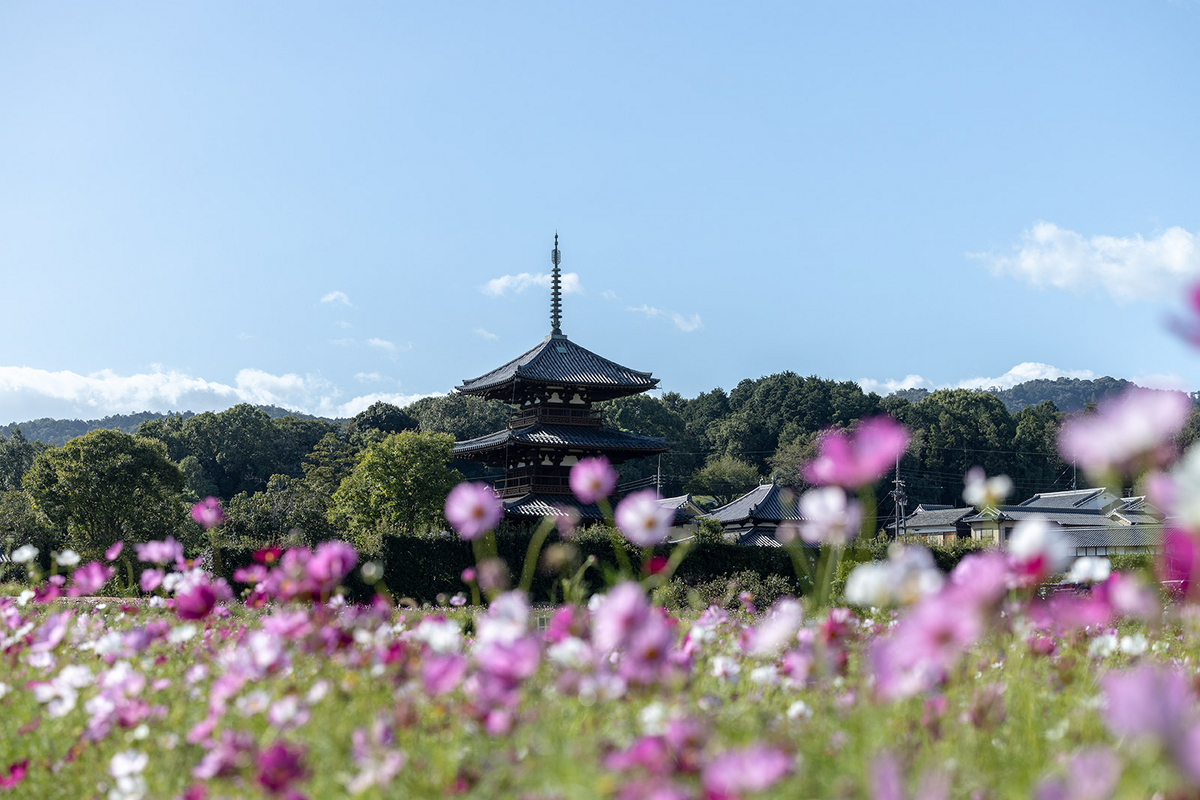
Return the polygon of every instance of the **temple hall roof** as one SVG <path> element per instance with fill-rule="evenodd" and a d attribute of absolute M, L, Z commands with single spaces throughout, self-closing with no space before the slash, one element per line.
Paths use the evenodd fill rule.
<path fill-rule="evenodd" d="M 761 485 L 745 495 L 724 506 L 717 508 L 705 516 L 723 523 L 732 523 L 746 521 L 757 523 L 777 523 L 788 520 L 797 521 L 804 519 L 796 507 L 796 497 L 792 490 L 771 483 Z"/>
<path fill-rule="evenodd" d="M 466 380 L 456 389 L 462 393 L 503 398 L 501 389 L 516 380 L 542 384 L 586 386 L 619 391 L 614 396 L 638 393 L 655 387 L 658 382 L 650 373 L 631 369 L 604 358 L 571 341 L 563 334 L 552 334 L 536 346 L 500 367 L 474 379 Z"/>
<path fill-rule="evenodd" d="M 573 447 L 588 450 L 592 449 L 638 451 L 646 455 L 663 452 L 670 448 L 665 439 L 626 432 L 609 426 L 544 425 L 539 423 L 523 428 L 502 430 L 472 439 L 455 443 L 452 453 L 456 456 L 502 447 L 513 442 L 530 446 Z"/>

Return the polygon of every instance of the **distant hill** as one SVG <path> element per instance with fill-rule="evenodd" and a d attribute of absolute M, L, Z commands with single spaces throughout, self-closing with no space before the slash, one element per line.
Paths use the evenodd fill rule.
<path fill-rule="evenodd" d="M 1106 377 L 1088 380 L 1068 378 L 1030 380 L 1007 389 L 992 387 L 982 390 L 998 396 L 1012 414 L 1028 406 L 1036 405 L 1047 400 L 1052 401 L 1061 412 L 1074 413 L 1110 395 L 1117 394 L 1134 385 L 1131 381 Z M 929 390 L 919 388 L 900 390 L 891 395 L 916 403 L 929 394 Z"/>
<path fill-rule="evenodd" d="M 135 433 L 142 422 L 180 414 L 185 418 L 195 416 L 193 411 L 163 413 L 146 411 L 124 415 L 110 415 L 101 419 L 85 420 L 64 420 L 45 418 L 16 422 L 0 427 L 0 434 L 8 438 L 18 427 L 26 439 L 53 445 L 61 445 L 74 438 L 96 429 L 118 429 L 127 433 Z M 291 415 L 305 419 L 326 419 L 270 405 L 254 406 L 273 419 Z M 335 422 L 339 420 L 325 420 Z"/>

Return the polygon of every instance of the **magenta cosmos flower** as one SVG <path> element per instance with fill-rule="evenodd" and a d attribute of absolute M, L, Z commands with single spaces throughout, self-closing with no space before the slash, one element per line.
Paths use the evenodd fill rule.
<path fill-rule="evenodd" d="M 664 507 L 658 503 L 657 493 L 652 488 L 626 496 L 618 505 L 615 512 L 615 521 L 622 534 L 635 544 L 644 547 L 650 547 L 665 540 L 668 532 L 675 518 L 674 509 Z"/>
<path fill-rule="evenodd" d="M 862 421 L 852 433 L 834 429 L 827 430 L 819 439 L 817 457 L 802 468 L 802 475 L 808 482 L 818 485 L 837 485 L 854 490 L 873 482 L 892 466 L 908 445 L 908 434 L 903 426 L 885 415 Z"/>
<path fill-rule="evenodd" d="M 72 594 L 77 596 L 81 595 L 85 596 L 93 594 L 106 584 L 115 572 L 112 568 L 98 562 L 90 562 L 77 570 L 71 575 L 75 585 L 72 590 Z"/>
<path fill-rule="evenodd" d="M 1101 402 L 1094 413 L 1074 416 L 1065 422 L 1059 436 L 1059 451 L 1065 460 L 1074 462 L 1093 473 L 1117 469 L 1127 469 L 1141 462 L 1160 463 L 1168 459 L 1172 450 L 1172 439 L 1183 427 L 1191 410 L 1191 400 L 1182 392 L 1150 390 L 1134 387 L 1113 398 Z"/>
<path fill-rule="evenodd" d="M 503 513 L 503 506 L 493 489 L 485 483 L 464 482 L 457 485 L 448 495 L 445 506 L 445 516 L 452 527 L 464 540 L 475 540 L 498 525 Z"/>
<path fill-rule="evenodd" d="M 207 531 L 221 524 L 224 520 L 224 515 L 218 499 L 210 496 L 196 503 L 191 510 L 191 517 Z"/>
<path fill-rule="evenodd" d="M 582 503 L 592 504 L 612 494 L 616 487 L 618 475 L 607 458 L 603 456 L 585 458 L 577 462 L 571 469 L 569 477 L 569 484 L 572 491 Z"/>
<path fill-rule="evenodd" d="M 789 773 L 792 768 L 792 761 L 782 750 L 755 743 L 743 749 L 728 751 L 710 761 L 704 769 L 702 775 L 702 782 L 707 798 L 736 798 L 747 792 L 758 792 L 767 789 Z"/>

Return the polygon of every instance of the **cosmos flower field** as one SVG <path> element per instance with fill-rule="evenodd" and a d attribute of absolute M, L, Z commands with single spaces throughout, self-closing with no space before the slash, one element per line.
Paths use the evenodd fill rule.
<path fill-rule="evenodd" d="M 487 487 L 463 483 L 447 497 L 446 516 L 458 535 L 473 542 L 480 564 L 463 575 L 463 592 L 444 607 L 415 608 L 381 594 L 365 605 L 345 602 L 341 586 L 376 569 L 341 542 L 263 553 L 228 585 L 173 540 L 112 546 L 104 558 L 85 563 L 69 552 L 57 554 L 53 575 L 39 574 L 29 548 L 13 556 L 31 567 L 30 583 L 0 597 L 0 796 L 40 798 L 329 798 L 333 797 L 704 798 L 1094 798 L 1195 797 L 1200 786 L 1200 704 L 1196 693 L 1200 627 L 1191 570 L 1200 560 L 1200 450 L 1176 454 L 1169 445 L 1189 409 L 1136 392 L 1110 403 L 1063 434 L 1094 443 L 1083 465 L 1094 475 L 1141 481 L 1173 522 L 1153 574 L 1116 573 L 1104 558 L 1072 559 L 1064 533 L 1037 519 L 1021 525 L 1007 548 L 969 555 L 948 575 L 919 546 L 893 546 L 886 561 L 855 567 L 840 598 L 828 594 L 834 565 L 866 517 L 858 498 L 907 444 L 904 429 L 882 418 L 825 436 L 804 478 L 816 487 L 800 499 L 806 522 L 778 536 L 792 549 L 819 546 L 823 555 L 811 596 L 782 599 L 763 609 L 748 595 L 734 612 L 711 606 L 671 614 L 652 603 L 652 591 L 680 561 L 673 557 L 654 574 L 628 571 L 599 586 L 568 581 L 569 604 L 531 607 L 522 589 L 501 585 L 493 562 L 500 503 Z M 614 523 L 636 546 L 661 543 L 672 520 L 645 496 L 631 495 L 616 505 Z M 603 459 L 588 459 L 573 471 L 570 485 L 581 502 L 607 502 L 617 475 Z M 1007 490 L 1002 481 L 974 473 L 966 489 L 994 501 Z M 139 564 L 136 585 L 121 589 L 114 565 L 122 553 Z M 219 523 L 220 506 L 206 501 L 192 512 L 203 525 Z"/>

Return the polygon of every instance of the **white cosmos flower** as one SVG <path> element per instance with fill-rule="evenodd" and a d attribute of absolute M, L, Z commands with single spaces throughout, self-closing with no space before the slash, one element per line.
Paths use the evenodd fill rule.
<path fill-rule="evenodd" d="M 1084 556 L 1076 559 L 1066 577 L 1067 582 L 1080 584 L 1087 583 L 1101 583 L 1108 579 L 1111 573 L 1111 561 L 1105 557 Z"/>
<path fill-rule="evenodd" d="M 12 554 L 11 558 L 14 563 L 26 563 L 32 561 L 39 553 L 39 549 L 28 543 L 17 548 Z"/>
<path fill-rule="evenodd" d="M 66 567 L 71 567 L 75 566 L 80 562 L 81 558 L 79 554 L 71 549 L 67 549 L 56 555 L 56 560 L 59 565 Z"/>
<path fill-rule="evenodd" d="M 988 478 L 982 467 L 973 467 L 966 473 L 963 499 L 970 505 L 981 508 L 994 508 L 1013 491 L 1013 482 L 1007 475 L 1001 475 Z"/>

